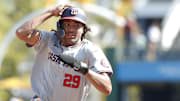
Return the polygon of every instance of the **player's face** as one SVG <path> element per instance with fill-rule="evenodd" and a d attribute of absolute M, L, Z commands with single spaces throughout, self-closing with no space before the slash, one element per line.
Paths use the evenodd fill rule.
<path fill-rule="evenodd" d="M 63 28 L 65 32 L 65 36 L 63 37 L 62 44 L 65 46 L 71 46 L 77 44 L 81 42 L 81 36 L 83 33 L 84 28 L 83 24 L 82 24 L 79 22 L 72 20 L 64 20 L 63 24 L 62 25 Z"/>

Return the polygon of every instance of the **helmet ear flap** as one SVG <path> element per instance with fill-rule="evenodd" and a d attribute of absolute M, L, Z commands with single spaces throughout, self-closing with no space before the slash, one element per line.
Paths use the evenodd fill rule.
<path fill-rule="evenodd" d="M 57 30 L 61 30 L 62 29 L 61 25 L 61 21 L 59 19 L 57 22 Z"/>
<path fill-rule="evenodd" d="M 62 38 L 63 38 L 65 34 L 64 30 L 61 25 L 62 23 L 63 22 L 59 20 L 58 22 L 57 20 L 57 29 L 56 33 L 55 33 L 58 39 L 62 40 Z"/>

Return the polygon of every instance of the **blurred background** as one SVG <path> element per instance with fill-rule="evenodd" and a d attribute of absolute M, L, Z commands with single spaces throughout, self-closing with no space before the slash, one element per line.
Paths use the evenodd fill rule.
<path fill-rule="evenodd" d="M 110 61 L 114 71 L 113 77 L 111 78 L 113 86 L 112 94 L 107 97 L 101 94 L 100 94 L 93 86 L 87 101 L 180 101 L 180 44 L 179 37 L 180 25 L 179 20 L 180 22 L 180 1 L 178 0 L 69 0 L 0 0 L 0 74 L 0 101 L 30 101 L 33 95 L 30 85 L 30 78 L 31 68 L 34 61 L 35 53 L 33 49 L 26 47 L 22 41 L 18 40 L 15 34 L 15 30 L 26 21 L 31 18 L 38 15 L 48 8 L 59 4 L 70 3 L 83 9 L 84 9 L 88 17 L 88 24 L 92 31 L 88 34 L 87 38 L 100 46 L 104 51 L 109 60 Z M 38 28 L 40 29 L 49 31 L 52 29 L 56 29 L 56 22 L 59 18 L 52 17 Z"/>

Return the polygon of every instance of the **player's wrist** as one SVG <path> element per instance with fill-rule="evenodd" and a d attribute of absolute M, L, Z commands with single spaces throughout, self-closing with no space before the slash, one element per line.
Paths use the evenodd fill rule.
<path fill-rule="evenodd" d="M 53 16 L 54 15 L 53 8 L 49 8 L 45 13 L 49 14 L 49 16 Z"/>
<path fill-rule="evenodd" d="M 88 67 L 82 67 L 80 71 L 78 71 L 84 75 L 86 75 L 89 71 Z"/>
<path fill-rule="evenodd" d="M 78 65 L 73 69 L 78 72 L 79 72 L 84 75 L 88 73 L 89 70 L 87 64 L 83 62 L 80 62 L 78 67 Z"/>

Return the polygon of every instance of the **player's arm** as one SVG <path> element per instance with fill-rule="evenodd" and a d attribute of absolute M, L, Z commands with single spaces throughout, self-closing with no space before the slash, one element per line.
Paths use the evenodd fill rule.
<path fill-rule="evenodd" d="M 108 75 L 106 74 L 108 73 L 103 73 L 99 74 L 89 69 L 89 67 L 87 66 L 88 65 L 80 61 L 75 58 L 68 55 L 62 54 L 59 55 L 62 62 L 64 62 L 64 63 L 69 65 L 76 71 L 83 74 L 97 89 L 106 95 L 110 95 L 112 90 L 112 86 L 111 81 Z"/>
<path fill-rule="evenodd" d="M 17 37 L 27 43 L 32 44 L 32 45 L 36 43 L 36 42 L 39 38 L 39 34 L 37 30 L 36 29 L 37 27 L 49 18 L 53 16 L 60 16 L 59 13 L 60 12 L 65 8 L 63 7 L 70 7 L 70 5 L 60 5 L 55 8 L 51 9 L 50 9 L 43 13 L 38 16 L 35 17 L 29 20 L 19 27 L 16 31 L 16 33 Z"/>
<path fill-rule="evenodd" d="M 39 32 L 38 34 L 36 28 L 38 28 L 36 27 L 45 21 L 45 20 L 52 16 L 53 15 L 49 12 L 47 11 L 43 13 L 42 14 L 31 19 L 26 22 L 17 29 L 16 32 L 17 37 L 25 42 L 30 44 L 34 44 L 36 41 L 37 39 L 38 41 L 39 34 L 38 36 Z"/>
<path fill-rule="evenodd" d="M 95 87 L 97 89 L 103 93 L 103 94 L 107 95 L 107 96 L 111 94 L 112 88 L 112 86 L 111 81 L 107 73 L 103 73 L 99 74 L 91 70 L 89 70 L 88 73 L 85 74 L 85 76 Z"/>

